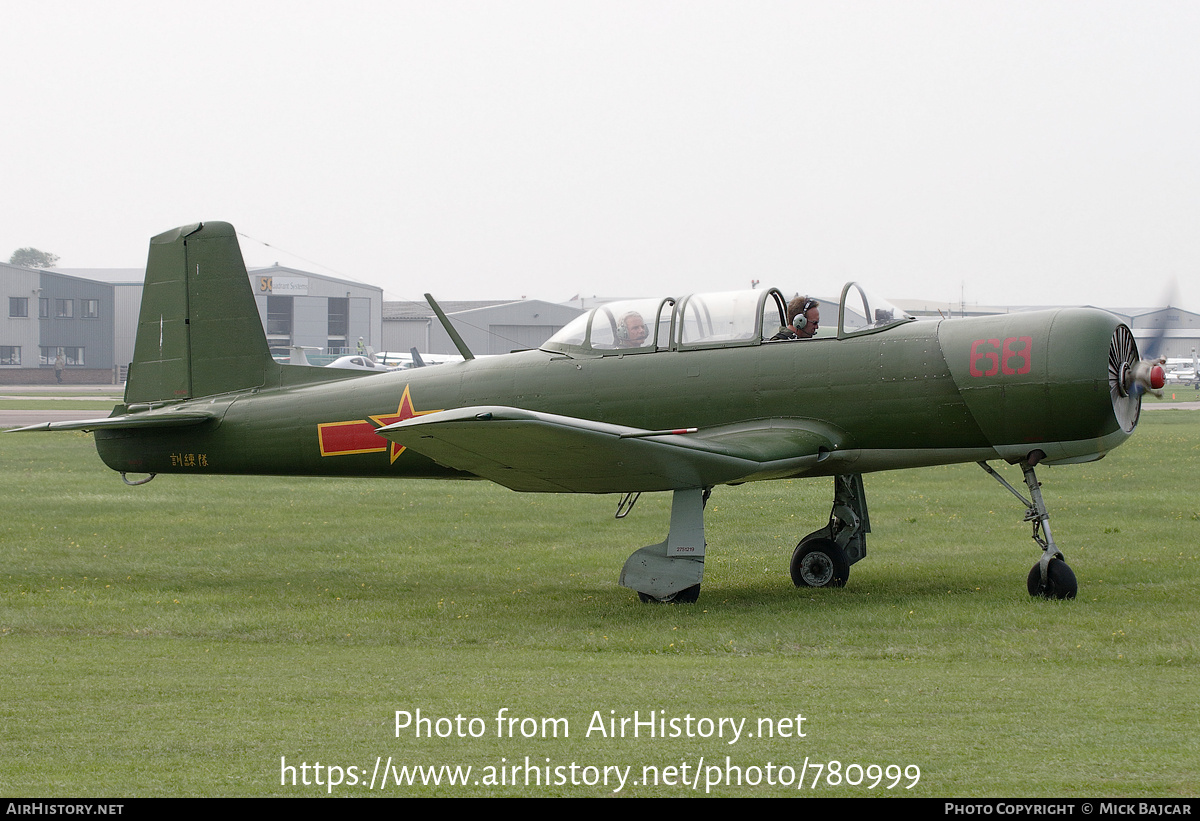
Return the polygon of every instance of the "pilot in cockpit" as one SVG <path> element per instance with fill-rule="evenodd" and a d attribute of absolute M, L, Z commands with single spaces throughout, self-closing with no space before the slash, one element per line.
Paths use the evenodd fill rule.
<path fill-rule="evenodd" d="M 787 310 L 788 326 L 772 337 L 770 341 L 805 340 L 813 338 L 819 329 L 819 302 L 811 297 L 803 296 L 795 298 L 788 303 Z"/>
<path fill-rule="evenodd" d="M 631 311 L 622 316 L 617 322 L 616 335 L 617 348 L 638 348 L 645 345 L 648 335 L 648 330 L 641 314 L 635 311 Z"/>

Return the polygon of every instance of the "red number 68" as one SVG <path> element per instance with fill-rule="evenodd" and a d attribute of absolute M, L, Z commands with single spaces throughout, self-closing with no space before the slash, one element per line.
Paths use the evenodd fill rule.
<path fill-rule="evenodd" d="M 969 372 L 971 377 L 991 377 L 1001 373 L 1005 375 L 1021 375 L 1030 373 L 1032 368 L 1032 338 L 1027 336 L 1005 338 L 1002 343 L 1000 339 L 978 339 L 973 342 L 970 349 Z"/>

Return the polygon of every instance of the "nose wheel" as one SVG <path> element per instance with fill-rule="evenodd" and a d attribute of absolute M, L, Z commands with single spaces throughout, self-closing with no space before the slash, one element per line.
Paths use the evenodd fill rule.
<path fill-rule="evenodd" d="M 1042 557 L 1032 568 L 1027 578 L 1027 589 L 1031 596 L 1052 599 L 1075 599 L 1078 587 L 1074 573 L 1066 563 L 1056 545 L 1050 530 L 1047 511 L 1033 467 L 1045 456 L 1041 451 L 1035 451 L 1020 465 L 1032 499 L 1026 499 L 1001 476 L 985 462 L 978 463 L 982 468 L 1005 487 L 1026 506 L 1025 521 L 1032 523 L 1032 537 L 1042 550 Z"/>
<path fill-rule="evenodd" d="M 1040 561 L 1032 567 L 1027 579 L 1027 588 L 1030 596 L 1052 599 L 1072 599 L 1076 597 L 1078 585 L 1073 570 L 1060 558 L 1051 558 L 1044 569 Z"/>

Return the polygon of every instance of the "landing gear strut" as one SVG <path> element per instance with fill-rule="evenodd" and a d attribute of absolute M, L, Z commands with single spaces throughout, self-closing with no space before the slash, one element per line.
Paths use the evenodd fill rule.
<path fill-rule="evenodd" d="M 791 578 L 796 587 L 843 587 L 846 583 L 850 566 L 866 556 L 866 534 L 871 532 L 861 473 L 834 476 L 834 500 L 828 525 L 805 536 L 797 545 L 793 553 L 790 565 Z"/>
<path fill-rule="evenodd" d="M 1021 465 L 1025 482 L 1030 492 L 1031 500 L 1026 499 L 990 466 L 985 462 L 978 463 L 982 468 L 1005 487 L 1026 506 L 1024 521 L 1032 522 L 1032 539 L 1042 548 L 1042 556 L 1030 571 L 1027 580 L 1027 589 L 1031 596 L 1055 599 L 1074 599 L 1077 594 L 1077 580 L 1056 545 L 1050 530 L 1047 511 L 1034 470 L 1035 466 L 1046 454 L 1035 450 Z"/>
<path fill-rule="evenodd" d="M 634 552 L 625 563 L 618 583 L 637 591 L 641 602 L 678 603 L 693 603 L 698 600 L 703 572 L 705 546 L 703 512 L 710 490 L 699 488 L 674 491 L 669 533 L 666 541 L 644 547 Z"/>

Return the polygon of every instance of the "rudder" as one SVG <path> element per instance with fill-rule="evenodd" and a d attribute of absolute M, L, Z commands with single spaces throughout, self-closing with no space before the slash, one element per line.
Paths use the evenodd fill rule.
<path fill-rule="evenodd" d="M 174 229 L 151 239 L 134 352 L 125 392 L 125 403 L 176 401 L 248 389 L 278 382 L 279 366 L 272 359 L 233 225 L 221 222 L 206 222 Z"/>

